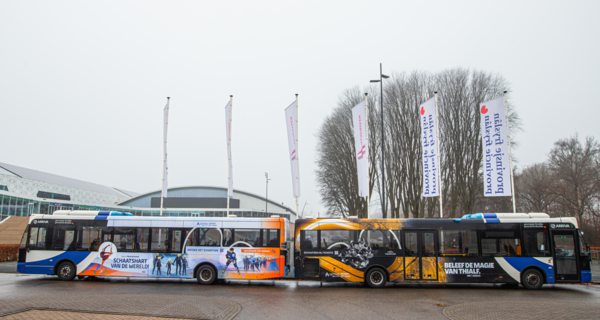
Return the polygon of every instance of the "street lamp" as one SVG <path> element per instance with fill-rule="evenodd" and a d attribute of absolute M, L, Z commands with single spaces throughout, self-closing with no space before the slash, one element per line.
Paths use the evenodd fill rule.
<path fill-rule="evenodd" d="M 266 190 L 265 207 L 265 212 L 267 215 L 268 216 L 267 210 L 268 204 L 268 183 L 270 179 L 268 177 L 268 173 L 265 172 L 266 182 Z"/>
<path fill-rule="evenodd" d="M 370 80 L 371 83 L 375 83 L 380 82 L 381 112 L 381 143 L 382 155 L 381 160 L 382 180 L 381 184 L 382 198 L 382 216 L 384 219 L 387 218 L 386 213 L 385 188 L 385 172 L 384 168 L 385 150 L 385 143 L 384 145 L 385 137 L 384 124 L 383 101 L 383 79 L 388 79 L 389 76 L 382 74 L 382 63 L 380 63 L 380 80 Z"/>

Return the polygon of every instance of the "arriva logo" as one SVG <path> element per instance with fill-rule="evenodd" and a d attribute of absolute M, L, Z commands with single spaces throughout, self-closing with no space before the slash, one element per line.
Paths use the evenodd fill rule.
<path fill-rule="evenodd" d="M 366 152 L 366 148 L 364 144 L 361 149 L 358 153 L 357 155 L 359 160 L 363 158 L 363 157 Z"/>

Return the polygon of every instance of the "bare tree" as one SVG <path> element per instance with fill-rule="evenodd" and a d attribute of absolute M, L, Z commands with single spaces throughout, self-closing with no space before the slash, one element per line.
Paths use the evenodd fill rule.
<path fill-rule="evenodd" d="M 317 174 L 317 180 L 323 200 L 328 210 L 327 214 L 331 216 L 343 216 L 356 215 L 361 218 L 366 218 L 366 199 L 358 197 L 358 186 L 352 118 L 352 107 L 365 100 L 364 91 L 355 86 L 341 94 L 338 104 L 331 115 L 326 118 L 318 133 L 317 162 L 318 167 Z M 379 130 L 374 130 L 379 124 L 379 114 L 374 106 L 377 98 L 377 94 L 369 94 L 368 98 L 369 110 L 369 163 L 377 163 L 379 146 Z M 370 165 L 369 170 L 370 189 L 368 193 L 371 197 L 378 172 L 376 165 Z"/>
<path fill-rule="evenodd" d="M 577 133 L 575 136 L 555 142 L 554 147 L 549 154 L 549 165 L 553 172 L 556 181 L 554 189 L 557 199 L 565 213 L 574 216 L 578 219 L 579 223 L 583 223 L 584 214 L 593 212 L 595 201 L 598 197 L 598 193 L 600 185 L 600 145 L 595 141 L 593 137 L 587 137 L 584 145 L 580 142 Z"/>
<path fill-rule="evenodd" d="M 527 212 L 549 212 L 552 208 L 551 206 L 556 203 L 557 196 L 554 191 L 555 185 L 553 174 L 547 163 L 536 163 L 525 168 L 515 180 L 515 186 L 517 190 L 517 195 L 520 211 Z"/>
<path fill-rule="evenodd" d="M 385 206 L 390 218 L 427 217 L 438 216 L 439 198 L 422 198 L 421 127 L 419 113 L 420 105 L 433 96 L 435 91 L 439 91 L 439 117 L 441 151 L 441 179 L 443 186 L 444 211 L 446 216 L 455 217 L 467 213 L 472 213 L 478 201 L 485 207 L 504 205 L 507 199 L 482 199 L 482 155 L 479 104 L 502 95 L 503 91 L 508 90 L 508 84 L 502 76 L 463 69 L 453 69 L 434 74 L 416 71 L 409 74 L 394 74 L 393 78 L 385 84 L 384 109 L 386 137 L 385 143 L 386 147 L 386 180 L 383 184 L 387 194 Z M 364 215 L 365 201 L 358 197 L 351 114 L 351 108 L 365 98 L 360 89 L 354 88 L 344 92 L 331 116 L 326 119 L 319 132 L 318 161 L 318 181 L 323 199 L 331 215 Z M 380 130 L 372 130 L 380 126 L 378 108 L 370 108 L 369 116 L 370 126 L 370 170 L 371 194 L 375 183 L 380 184 L 379 165 Z M 519 127 L 519 120 L 509 104 L 509 115 L 513 132 Z M 370 106 L 374 106 L 378 96 L 375 90 L 369 96 Z M 375 191 L 381 192 L 378 186 Z"/>

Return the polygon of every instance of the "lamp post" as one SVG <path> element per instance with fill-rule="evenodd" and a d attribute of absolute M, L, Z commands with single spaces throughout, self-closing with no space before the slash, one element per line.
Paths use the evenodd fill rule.
<path fill-rule="evenodd" d="M 265 212 L 268 216 L 267 210 L 268 206 L 268 183 L 270 179 L 268 177 L 268 173 L 265 172 L 266 182 L 266 190 L 265 207 Z"/>
<path fill-rule="evenodd" d="M 384 167 L 385 151 L 385 137 L 384 124 L 383 101 L 383 79 L 388 79 L 389 76 L 382 74 L 382 63 L 380 63 L 380 80 L 370 80 L 371 83 L 375 83 L 380 82 L 380 90 L 381 90 L 380 94 L 381 118 L 381 147 L 382 151 L 381 155 L 381 162 L 382 180 L 381 184 L 382 198 L 382 216 L 384 219 L 387 218 L 386 212 L 385 189 L 385 171 Z"/>

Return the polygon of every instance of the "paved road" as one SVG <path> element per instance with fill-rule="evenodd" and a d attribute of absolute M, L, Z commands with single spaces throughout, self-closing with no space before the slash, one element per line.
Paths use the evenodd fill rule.
<path fill-rule="evenodd" d="M 51 276 L 0 274 L 0 315 L 27 309 L 53 309 L 102 313 L 154 316 L 158 315 L 175 318 L 252 319 L 426 319 L 512 318 L 531 319 L 565 318 L 594 319 L 600 318 L 600 286 L 588 285 L 546 285 L 541 291 L 530 291 L 495 285 L 398 285 L 376 290 L 353 284 L 325 284 L 321 288 L 319 283 L 288 281 L 231 281 L 225 284 L 208 286 L 200 286 L 193 280 L 158 280 L 115 278 L 62 282 Z M 22 313 L 20 318 L 12 314 L 11 319 L 24 319 L 26 314 Z"/>

